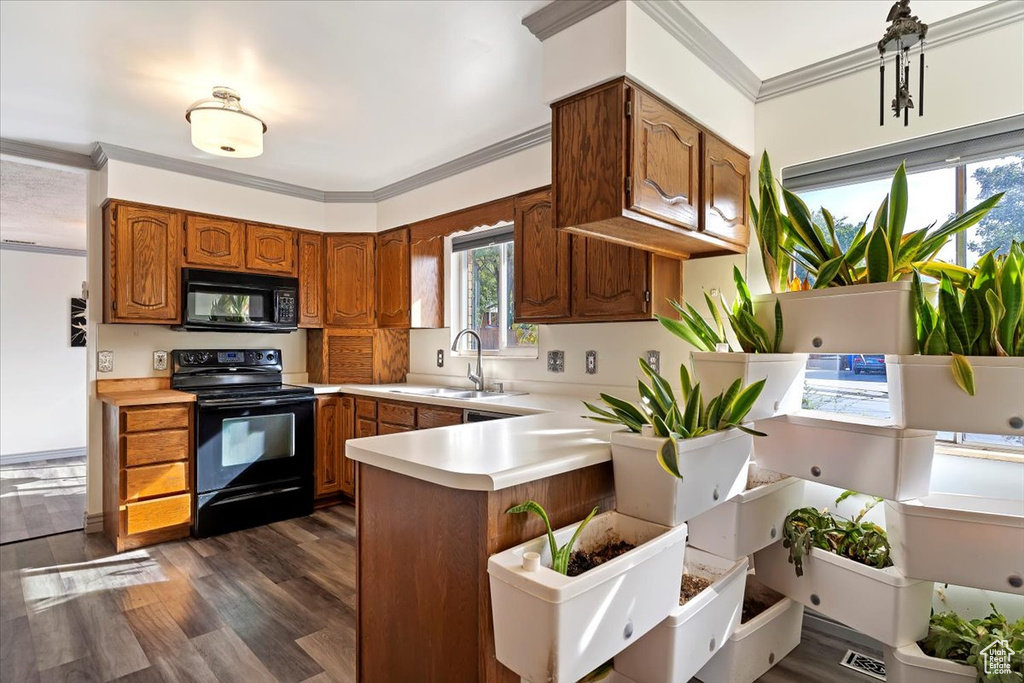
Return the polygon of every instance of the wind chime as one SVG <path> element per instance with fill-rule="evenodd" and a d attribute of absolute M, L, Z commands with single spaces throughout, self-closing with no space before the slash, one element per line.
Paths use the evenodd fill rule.
<path fill-rule="evenodd" d="M 910 90 L 911 48 L 920 43 L 918 115 L 924 116 L 924 80 L 925 72 L 924 55 L 925 37 L 929 27 L 910 12 L 910 0 L 898 0 L 890 9 L 887 19 L 890 23 L 878 45 L 880 56 L 880 89 L 879 120 L 880 126 L 884 126 L 885 114 L 885 57 L 887 52 L 895 52 L 895 95 L 890 105 L 894 117 L 899 118 L 902 114 L 905 126 L 909 125 L 910 109 L 915 107 Z"/>

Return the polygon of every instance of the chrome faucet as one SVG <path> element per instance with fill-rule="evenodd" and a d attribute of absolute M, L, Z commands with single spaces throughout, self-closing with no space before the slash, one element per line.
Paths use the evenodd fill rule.
<path fill-rule="evenodd" d="M 458 344 L 462 337 L 467 334 L 471 335 L 476 339 L 477 347 L 477 357 L 475 374 L 473 371 L 471 362 L 467 364 L 467 378 L 473 382 L 474 386 L 477 391 L 484 391 L 484 378 L 482 364 L 482 342 L 478 333 L 469 327 L 460 331 L 456 336 L 452 346 L 452 352 L 458 352 Z"/>

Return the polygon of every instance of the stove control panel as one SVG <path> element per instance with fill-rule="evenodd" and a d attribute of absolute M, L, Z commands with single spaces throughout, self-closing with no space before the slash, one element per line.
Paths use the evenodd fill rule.
<path fill-rule="evenodd" d="M 244 350 L 226 349 L 213 349 L 211 350 L 176 350 L 172 352 L 175 367 L 190 368 L 206 367 L 211 368 L 254 367 L 282 366 L 281 350 L 277 349 L 248 349 Z"/>

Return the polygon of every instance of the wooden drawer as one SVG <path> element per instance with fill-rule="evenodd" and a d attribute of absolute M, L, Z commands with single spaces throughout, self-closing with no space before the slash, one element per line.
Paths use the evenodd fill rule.
<path fill-rule="evenodd" d="M 377 403 L 375 399 L 361 398 L 355 398 L 355 409 L 357 417 L 373 420 L 377 420 Z"/>
<path fill-rule="evenodd" d="M 135 407 L 122 409 L 120 419 L 121 429 L 123 433 L 182 428 L 188 428 L 191 404 L 181 404 L 179 405 L 168 405 L 157 407 Z"/>
<path fill-rule="evenodd" d="M 189 491 L 189 483 L 187 461 L 174 462 L 126 469 L 122 471 L 123 479 L 123 489 L 125 501 L 133 501 L 141 499 L 180 493 Z"/>
<path fill-rule="evenodd" d="M 424 429 L 461 424 L 463 421 L 463 411 L 459 409 L 440 407 L 435 406 L 431 407 L 420 406 L 418 409 L 418 429 Z"/>
<path fill-rule="evenodd" d="M 379 421 L 401 426 L 414 427 L 416 423 L 416 407 L 409 405 L 384 402 L 378 402 L 378 417 Z"/>
<path fill-rule="evenodd" d="M 189 453 L 189 429 L 184 429 L 171 430 L 121 435 L 121 447 L 124 466 L 132 467 L 170 461 L 187 460 Z"/>
<path fill-rule="evenodd" d="M 360 418 L 356 420 L 355 438 L 360 438 L 372 436 L 377 436 L 377 422 L 374 420 L 368 420 Z"/>
<path fill-rule="evenodd" d="M 379 423 L 379 434 L 384 435 L 405 432 L 414 431 L 414 427 L 384 423 Z"/>
<path fill-rule="evenodd" d="M 191 519 L 191 497 L 188 493 L 173 496 L 126 504 L 124 534 L 135 534 L 189 523 Z"/>

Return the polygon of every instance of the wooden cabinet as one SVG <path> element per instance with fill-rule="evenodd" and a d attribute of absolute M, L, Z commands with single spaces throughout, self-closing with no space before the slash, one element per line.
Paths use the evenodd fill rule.
<path fill-rule="evenodd" d="M 181 263 L 181 214 L 172 210 L 111 200 L 104 208 L 104 239 L 106 246 L 104 258 L 104 322 L 171 324 L 180 323 Z"/>
<path fill-rule="evenodd" d="M 414 328 L 444 328 L 444 237 L 436 234 L 422 234 L 414 228 L 410 228 L 410 305 L 411 311 L 410 326 Z"/>
<path fill-rule="evenodd" d="M 184 222 L 185 241 L 184 258 L 184 265 L 189 266 L 227 270 L 241 270 L 245 264 L 245 248 L 244 227 L 240 222 L 196 214 L 186 214 Z"/>
<path fill-rule="evenodd" d="M 297 270 L 296 247 L 296 231 L 286 228 L 256 224 L 246 224 L 245 229 L 246 238 L 245 257 L 245 266 L 247 270 L 260 273 L 295 276 Z"/>
<path fill-rule="evenodd" d="M 705 133 L 703 170 L 704 186 L 702 201 L 704 221 L 702 229 L 709 234 L 745 246 L 749 241 L 749 230 L 748 226 L 750 165 L 748 157 L 710 133 Z"/>
<path fill-rule="evenodd" d="M 602 318 L 620 320 L 635 317 L 650 317 L 649 304 L 651 297 L 649 282 L 650 256 L 645 252 L 595 238 L 576 237 L 573 242 L 573 313 L 575 317 Z M 680 291 L 672 293 L 678 298 Z"/>
<path fill-rule="evenodd" d="M 460 424 L 463 422 L 463 409 L 444 406 L 434 406 L 426 404 L 374 399 L 365 397 L 355 397 L 355 425 L 354 432 L 356 437 L 381 435 Z"/>
<path fill-rule="evenodd" d="M 570 279 L 571 235 L 564 231 L 556 230 L 552 222 L 552 209 L 550 188 L 515 199 L 514 227 L 514 290 L 516 320 L 541 321 L 548 319 L 566 318 L 570 316 Z"/>
<path fill-rule="evenodd" d="M 317 431 L 314 486 L 315 498 L 326 498 L 342 493 L 354 496 L 354 487 L 353 468 L 344 454 L 345 442 L 354 435 L 354 399 L 349 396 L 318 396 L 316 409 Z"/>
<path fill-rule="evenodd" d="M 324 318 L 324 298 L 323 235 L 317 233 L 301 232 L 298 238 L 299 319 L 299 328 L 323 328 Z"/>
<path fill-rule="evenodd" d="M 411 324 L 411 295 L 410 280 L 411 274 L 410 251 L 410 234 L 408 228 L 401 228 L 378 234 L 376 248 L 377 256 L 376 279 L 377 309 L 377 323 L 379 327 L 390 328 L 408 328 Z"/>
<path fill-rule="evenodd" d="M 368 328 L 374 326 L 376 320 L 375 301 L 375 234 L 330 234 L 325 237 L 325 256 L 326 292 L 325 325 L 333 327 Z"/>
<path fill-rule="evenodd" d="M 552 141 L 553 214 L 556 227 L 589 237 L 594 237 L 676 258 L 692 258 L 746 252 L 746 234 L 735 225 L 746 219 L 726 210 L 724 196 L 720 207 L 731 227 L 719 226 L 712 230 L 702 230 L 707 214 L 707 169 L 705 144 L 710 134 L 664 101 L 625 79 L 618 79 L 553 104 Z M 723 166 L 715 195 L 738 195 L 737 177 L 725 177 Z M 737 169 L 750 164 L 742 153 L 732 150 L 738 156 L 730 159 Z M 713 142 L 716 169 L 723 158 Z M 746 188 L 741 191 L 745 202 Z"/>
<path fill-rule="evenodd" d="M 409 367 L 409 330 L 387 329 L 358 330 L 330 329 L 307 331 L 307 370 L 310 381 L 335 384 L 340 383 L 391 383 L 404 381 Z"/>

